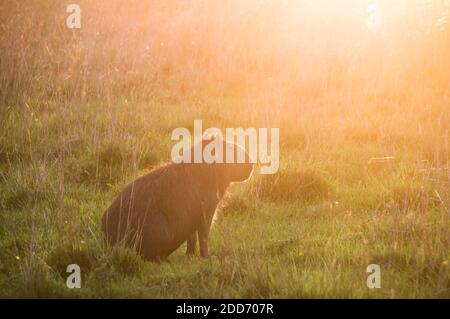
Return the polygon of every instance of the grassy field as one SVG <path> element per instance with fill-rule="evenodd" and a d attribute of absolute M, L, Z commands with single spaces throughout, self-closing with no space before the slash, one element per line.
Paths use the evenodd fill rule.
<path fill-rule="evenodd" d="M 352 298 L 450 298 L 450 175 L 449 166 L 450 88 L 450 5 L 442 1 L 379 1 L 384 19 L 380 30 L 368 30 L 366 23 L 368 1 L 297 1 L 244 1 L 75 1 L 82 7 L 82 28 L 74 31 L 66 28 L 66 3 L 59 1 L 1 1 L 0 13 L 0 297 L 52 298 L 57 297 L 139 297 Z M 170 159 L 172 129 L 179 127 L 192 128 L 194 119 L 202 119 L 205 127 L 280 127 L 280 171 L 274 175 L 254 175 L 248 183 L 231 186 L 210 234 L 210 258 L 185 257 L 184 246 L 162 263 L 145 263 L 135 252 L 121 247 L 106 247 L 99 220 L 114 196 L 127 182 Z M 66 266 L 75 263 L 82 267 L 82 289 L 66 288 Z M 367 289 L 368 264 L 381 265 L 381 289 Z"/>

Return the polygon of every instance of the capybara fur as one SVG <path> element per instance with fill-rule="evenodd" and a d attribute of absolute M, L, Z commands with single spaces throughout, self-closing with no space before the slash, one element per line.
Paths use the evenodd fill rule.
<path fill-rule="evenodd" d="M 122 243 L 136 250 L 147 260 L 157 261 L 164 259 L 187 241 L 187 254 L 194 254 L 198 238 L 201 256 L 208 257 L 208 238 L 212 221 L 217 207 L 226 190 L 230 183 L 246 181 L 251 175 L 254 166 L 250 161 L 247 153 L 245 153 L 246 159 L 245 163 L 225 163 L 225 154 L 223 163 L 171 163 L 165 164 L 136 179 L 125 187 L 117 196 L 102 217 L 102 229 L 106 236 L 108 243 L 112 245 Z M 238 146 L 221 140 L 224 146 L 224 155 L 226 148 L 234 148 L 236 157 Z M 201 143 L 202 150 L 206 144 L 208 140 Z"/>

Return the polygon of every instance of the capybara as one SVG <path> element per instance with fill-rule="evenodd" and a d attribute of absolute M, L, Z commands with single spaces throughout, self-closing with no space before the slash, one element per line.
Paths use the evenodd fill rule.
<path fill-rule="evenodd" d="M 224 148 L 224 163 L 169 163 L 161 166 L 138 178 L 126 186 L 114 200 L 102 217 L 102 228 L 109 244 L 123 243 L 127 246 L 135 249 L 147 260 L 157 261 L 164 259 L 177 249 L 182 244 L 187 241 L 187 254 L 194 254 L 198 237 L 201 256 L 208 257 L 208 238 L 212 221 L 218 204 L 230 183 L 247 181 L 251 175 L 253 166 L 246 152 L 245 163 L 225 163 L 225 155 L 226 149 L 233 148 L 236 159 L 237 150 L 244 151 L 240 146 L 221 140 Z M 195 147 L 204 147 L 212 140 L 221 137 L 211 137 L 191 148 L 191 155 Z"/>

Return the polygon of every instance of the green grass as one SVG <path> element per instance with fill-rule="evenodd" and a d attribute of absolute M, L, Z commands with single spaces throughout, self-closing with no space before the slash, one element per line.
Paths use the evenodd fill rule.
<path fill-rule="evenodd" d="M 0 37 L 0 231 L 0 297 L 67 298 L 153 297 L 308 298 L 416 298 L 450 298 L 450 246 L 449 109 L 445 94 L 449 78 L 447 57 L 450 50 L 444 33 L 433 29 L 426 48 L 379 70 L 370 56 L 367 68 L 344 72 L 348 56 L 338 56 L 335 60 L 319 50 L 306 63 L 292 65 L 296 51 L 296 43 L 286 44 L 286 52 L 273 54 L 263 36 L 251 36 L 262 29 L 248 29 L 225 50 L 213 46 L 221 34 L 232 34 L 242 21 L 235 21 L 225 31 L 219 28 L 226 17 L 214 11 L 211 18 L 196 14 L 197 4 L 176 8 L 149 2 L 141 13 L 138 3 L 125 7 L 118 2 L 106 5 L 79 1 L 85 14 L 82 30 L 72 32 L 64 28 L 65 9 L 56 1 L 40 1 L 41 7 L 30 3 L 21 6 L 0 0 L 3 27 Z M 280 127 L 280 172 L 267 176 L 255 174 L 248 183 L 231 186 L 211 231 L 209 258 L 186 257 L 183 246 L 163 263 L 144 262 L 134 251 L 121 247 L 106 247 L 99 223 L 104 210 L 127 182 L 170 159 L 172 129 L 179 127 L 192 128 L 194 119 L 202 119 L 205 127 Z M 68 289 L 65 284 L 67 264 L 79 264 L 82 272 L 82 289 Z M 382 289 L 368 289 L 366 267 L 370 264 L 380 264 Z M 199 27 L 208 22 L 218 28 L 199 34 L 185 30 L 185 22 Z M 151 40 L 171 47 L 152 46 L 149 55 L 143 56 L 139 45 Z M 197 44 L 211 43 L 191 53 L 187 39 L 196 36 Z M 394 156 L 389 163 L 372 163 L 371 157 Z M 408 44 L 398 44 L 396 53 L 408 52 Z M 98 10 L 110 19 L 96 21 Z M 410 67 L 425 74 L 414 78 Z M 423 64 L 420 55 L 434 57 Z M 325 60 L 331 67 L 326 70 L 320 67 Z M 121 17 L 107 14 L 120 9 Z M 303 66 L 302 78 L 294 72 Z M 306 45 L 315 51 L 317 42 Z M 388 51 L 379 54 L 390 60 Z M 273 33 L 271 41 L 282 40 Z M 214 14 L 220 16 L 216 26 Z"/>
<path fill-rule="evenodd" d="M 300 151 L 295 149 L 283 150 L 289 154 L 288 160 L 281 156 L 281 171 L 273 176 L 255 175 L 249 183 L 232 186 L 211 233 L 211 257 L 207 259 L 185 257 L 183 247 L 162 264 L 145 263 L 131 250 L 105 247 L 99 223 L 102 213 L 117 191 L 128 181 L 160 162 L 167 160 L 170 153 L 169 128 L 162 123 L 142 122 L 127 123 L 129 110 L 118 109 L 116 120 L 117 130 L 112 140 L 104 124 L 108 119 L 107 108 L 87 105 L 65 118 L 61 110 L 39 114 L 39 121 L 13 121 L 16 110 L 3 122 L 8 128 L 2 141 L 6 160 L 2 161 L 1 234 L 2 259 L 0 263 L 2 295 L 25 297 L 351 297 L 450 297 L 448 193 L 446 175 L 420 166 L 416 149 L 396 151 L 402 155 L 394 164 L 373 168 L 367 166 L 367 160 L 375 154 L 391 154 L 386 147 L 375 142 L 360 149 L 349 143 L 333 151 L 338 135 L 327 139 L 328 147 L 324 147 L 320 136 L 308 135 L 311 145 Z M 83 288 L 78 291 L 65 288 L 65 268 L 72 263 L 80 264 L 82 270 Z M 369 290 L 366 286 L 366 266 L 377 262 L 382 268 L 382 290 Z M 61 134 L 48 134 L 53 118 L 60 116 Z M 147 106 L 136 106 L 133 112 L 136 119 L 148 112 Z M 148 138 L 148 127 L 161 137 Z M 64 129 L 65 123 L 75 123 Z"/>

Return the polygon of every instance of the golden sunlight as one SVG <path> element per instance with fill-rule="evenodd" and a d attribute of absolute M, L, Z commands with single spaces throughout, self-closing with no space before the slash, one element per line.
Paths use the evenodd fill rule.
<path fill-rule="evenodd" d="M 161 309 L 168 314 L 193 314 L 208 316 L 208 298 L 247 298 L 247 310 L 281 317 L 279 309 L 299 298 L 450 298 L 450 0 L 44 0 L 22 1 L 0 0 L 0 298 L 172 298 L 171 309 Z M 232 301 L 225 310 L 236 313 L 245 307 Z M 151 311 L 170 305 L 149 300 Z M 202 299 L 199 306 L 177 298 Z M 279 306 L 276 298 L 290 299 Z"/>

